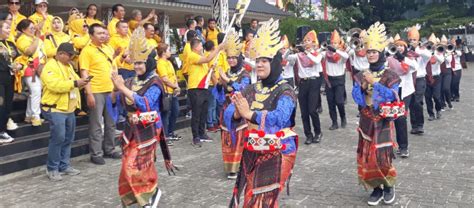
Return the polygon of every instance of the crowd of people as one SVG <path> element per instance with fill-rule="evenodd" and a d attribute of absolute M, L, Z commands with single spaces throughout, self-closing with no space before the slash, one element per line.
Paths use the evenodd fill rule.
<path fill-rule="evenodd" d="M 462 71 L 465 67 L 461 42 L 453 38 L 450 42 L 445 35 L 438 39 L 434 34 L 422 43 L 417 27 L 410 27 L 404 41 L 399 35 L 388 38 L 384 25 L 377 22 L 368 29 L 351 31 L 345 40 L 336 29 L 331 33 L 330 40 L 320 40 L 314 30 L 306 31 L 300 43 L 292 45 L 285 35 L 280 36 L 277 19 L 261 22 L 253 19 L 240 38 L 239 27 L 233 27 L 226 33 L 218 29 L 216 19 L 198 16 L 185 22 L 187 29 L 183 37 L 184 46 L 179 56 L 182 64 L 180 69 L 186 80 L 186 94 L 191 116 L 192 146 L 199 147 L 214 140 L 206 133 L 220 131 L 224 171 L 229 179 L 236 180 L 230 207 L 239 207 L 240 197 L 244 192 L 243 207 L 278 207 L 278 195 L 289 182 L 295 162 L 298 146 L 297 134 L 294 130 L 297 102 L 299 104 L 306 145 L 320 143 L 323 138 L 320 119 L 322 112 L 322 88 L 326 96 L 332 131 L 348 126 L 345 105 L 347 104 L 346 75 L 353 80 L 352 96 L 359 110 L 357 159 L 359 180 L 367 188 L 374 189 L 368 200 L 368 205 L 376 205 L 383 201 L 390 205 L 395 199 L 395 183 L 397 174 L 392 162 L 396 153 L 403 158 L 409 157 L 408 134 L 419 135 L 424 133 L 424 102 L 430 121 L 441 119 L 442 111 L 453 109 L 453 103 L 460 100 L 459 88 Z M 126 8 L 119 3 L 112 7 L 113 18 L 107 25 L 97 19 L 97 5 L 89 5 L 84 15 L 76 8 L 70 9 L 68 21 L 64 22 L 61 17 L 48 15 L 48 0 L 35 0 L 35 13 L 27 18 L 19 13 L 21 0 L 8 0 L 9 13 L 0 15 L 0 143 L 9 143 L 15 141 L 6 131 L 15 129 L 16 125 L 10 118 L 14 93 L 28 92 L 25 122 L 41 127 L 44 118 L 49 122 L 51 134 L 48 147 L 47 176 L 52 181 L 62 180 L 62 175 L 78 175 L 80 171 L 72 167 L 69 161 L 75 130 L 76 115 L 88 115 L 91 163 L 105 165 L 104 158 L 123 159 L 119 182 L 119 192 L 122 204 L 126 206 L 137 203 L 141 206 L 156 207 L 162 192 L 157 186 L 156 151 L 160 146 L 169 175 L 178 169 L 173 165 L 169 148 L 173 140 L 183 139 L 174 131 L 179 112 L 178 96 L 182 94 L 176 70 L 171 61 L 171 47 L 163 42 L 156 27 L 157 17 L 153 9 L 145 18 L 139 10 L 134 10 L 130 21 L 125 21 Z M 116 126 L 120 122 L 125 127 L 120 135 L 121 151 L 116 150 Z M 408 115 L 412 129 L 408 132 Z"/>

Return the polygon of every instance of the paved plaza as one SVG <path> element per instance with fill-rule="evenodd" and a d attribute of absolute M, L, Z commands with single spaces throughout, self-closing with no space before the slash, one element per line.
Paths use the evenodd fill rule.
<path fill-rule="evenodd" d="M 425 123 L 425 134 L 421 136 L 410 135 L 409 140 L 410 157 L 406 159 L 397 158 L 394 163 L 399 175 L 396 187 L 397 198 L 394 207 L 474 207 L 474 104 L 474 65 L 470 64 L 470 69 L 463 71 L 461 103 L 454 103 L 454 110 L 444 112 L 442 119 Z M 356 169 L 357 124 L 356 107 L 350 97 L 350 83 L 348 80 L 347 87 L 349 98 L 346 108 L 348 117 L 348 128 L 329 131 L 330 123 L 325 96 L 323 97 L 324 111 L 321 116 L 321 120 L 324 136 L 321 144 L 307 146 L 303 144 L 305 138 L 301 138 L 293 177 L 290 184 L 290 196 L 286 195 L 286 190 L 280 197 L 280 207 L 347 207 L 366 206 L 369 192 L 358 184 Z M 20 177 L 0 183 L 0 207 L 42 207 L 46 208 L 61 207 L 120 207 L 117 184 L 121 161 L 106 159 L 107 165 L 97 166 L 90 163 L 87 156 L 83 159 L 73 162 L 74 167 L 83 172 L 77 176 L 65 176 L 62 182 L 50 182 L 43 171 L 31 175 Z M 226 179 L 223 169 L 219 134 L 210 134 L 214 139 L 214 143 L 205 143 L 201 149 L 191 146 L 191 132 L 189 128 L 177 132 L 185 138 L 171 147 L 172 159 L 181 169 L 176 176 L 168 176 L 160 152 L 157 165 L 159 173 L 159 185 L 163 193 L 159 207 L 227 207 L 230 199 L 234 181 Z M 296 130 L 301 135 L 303 131 L 300 118 L 298 113 Z"/>

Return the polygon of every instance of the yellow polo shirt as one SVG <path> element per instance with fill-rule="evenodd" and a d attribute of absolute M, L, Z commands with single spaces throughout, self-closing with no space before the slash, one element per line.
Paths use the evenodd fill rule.
<path fill-rule="evenodd" d="M 46 19 L 41 30 L 41 34 L 44 35 L 50 33 L 52 33 L 52 26 L 53 16 L 48 14 Z M 43 16 L 39 13 L 37 12 L 35 13 L 28 18 L 36 25 L 38 25 L 42 20 L 43 22 Z"/>
<path fill-rule="evenodd" d="M 116 26 L 117 22 L 121 21 L 120 20 L 114 17 L 113 17 L 111 21 L 109 23 L 107 27 L 108 32 L 109 32 L 110 37 L 114 37 L 114 36 L 118 35 L 118 34 L 116 30 Z M 128 32 L 129 34 L 130 35 L 131 35 L 130 28 Z"/>
<path fill-rule="evenodd" d="M 71 42 L 70 36 L 62 32 L 46 37 L 44 41 L 45 45 L 45 49 L 46 55 L 48 59 L 52 59 L 56 55 L 57 49 L 61 43 Z M 54 44 L 55 41 L 56 45 Z"/>
<path fill-rule="evenodd" d="M 217 28 L 213 30 L 211 30 L 208 28 L 204 31 L 203 36 L 205 39 L 206 37 L 206 41 L 210 41 L 209 40 L 213 41 L 215 46 L 219 45 L 218 44 L 218 39 L 217 37 L 219 33 L 219 30 Z"/>
<path fill-rule="evenodd" d="M 90 25 L 97 23 L 103 25 L 104 25 L 103 22 L 99 21 L 101 20 L 90 18 L 86 18 L 85 21 L 88 26 L 92 26 Z"/>
<path fill-rule="evenodd" d="M 160 58 L 157 62 L 157 74 L 162 78 L 167 78 L 170 82 L 174 83 L 177 81 L 177 77 L 173 66 L 171 62 L 167 60 L 164 60 Z M 166 93 L 171 94 L 174 92 L 174 89 L 170 87 L 166 86 L 165 82 L 164 84 Z"/>
<path fill-rule="evenodd" d="M 191 51 L 190 43 L 186 43 L 184 48 L 183 51 L 183 52 L 180 56 L 180 58 L 182 62 L 182 74 L 186 75 L 187 73 L 188 75 L 188 54 L 192 52 Z"/>
<path fill-rule="evenodd" d="M 116 64 L 113 58 L 114 51 L 112 47 L 104 44 L 99 47 L 91 43 L 82 49 L 79 58 L 79 63 L 82 70 L 87 70 L 90 75 L 95 77 L 90 82 L 92 93 L 98 93 L 111 92 L 113 89 L 113 84 L 111 80 L 111 74 L 113 70 L 115 72 Z"/>
<path fill-rule="evenodd" d="M 16 38 L 17 32 L 16 28 L 19 22 L 25 19 L 26 19 L 26 17 L 18 12 L 16 16 L 14 17 L 13 18 L 11 24 L 11 29 L 10 34 L 8 40 L 14 43 Z"/>
<path fill-rule="evenodd" d="M 191 51 L 188 56 L 187 58 L 189 66 L 188 67 L 188 89 L 208 89 L 206 88 L 205 83 L 209 69 L 208 68 L 208 64 L 198 64 L 197 62 L 201 59 L 201 55 L 198 54 L 193 51 Z"/>
<path fill-rule="evenodd" d="M 118 35 L 112 36 L 108 44 L 116 51 L 120 48 L 121 48 L 121 52 L 118 57 L 121 57 L 125 51 L 129 48 L 130 42 L 130 38 L 129 36 L 125 36 L 125 37 Z M 119 67 L 125 69 L 130 70 L 134 70 L 134 68 L 132 64 L 126 63 L 125 61 L 121 63 Z"/>
<path fill-rule="evenodd" d="M 158 43 L 155 39 L 151 38 L 147 38 L 147 44 L 151 46 L 156 49 L 158 45 Z"/>

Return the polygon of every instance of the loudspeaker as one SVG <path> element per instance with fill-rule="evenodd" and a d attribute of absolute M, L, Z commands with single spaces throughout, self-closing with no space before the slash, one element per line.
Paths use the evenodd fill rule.
<path fill-rule="evenodd" d="M 296 35 L 296 44 L 301 44 L 303 41 L 305 35 L 311 30 L 310 26 L 301 26 L 297 28 Z"/>

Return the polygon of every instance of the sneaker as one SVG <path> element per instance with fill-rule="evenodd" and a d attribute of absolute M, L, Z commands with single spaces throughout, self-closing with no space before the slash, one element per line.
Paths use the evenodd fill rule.
<path fill-rule="evenodd" d="M 321 133 L 319 134 L 314 137 L 313 138 L 313 143 L 320 143 L 323 137 L 323 133 Z"/>
<path fill-rule="evenodd" d="M 374 189 L 370 196 L 368 200 L 368 205 L 372 206 L 376 206 L 383 200 L 384 196 L 384 191 L 379 187 L 375 188 Z"/>
<path fill-rule="evenodd" d="M 442 116 L 440 111 L 439 110 L 436 114 L 436 118 L 437 120 L 441 119 Z"/>
<path fill-rule="evenodd" d="M 329 129 L 330 130 L 335 130 L 339 128 L 337 123 L 333 123 Z"/>
<path fill-rule="evenodd" d="M 196 147 L 202 147 L 202 145 L 201 141 L 199 137 L 195 137 L 197 138 L 193 138 L 192 145 Z"/>
<path fill-rule="evenodd" d="M 173 135 L 169 135 L 167 138 L 167 141 L 177 141 L 181 139 L 180 137 L 177 137 Z"/>
<path fill-rule="evenodd" d="M 436 119 L 434 115 L 429 115 L 428 120 L 429 121 L 434 121 Z"/>
<path fill-rule="evenodd" d="M 175 132 L 171 133 L 171 136 L 177 140 L 181 140 L 183 138 L 181 136 L 176 134 L 174 133 Z"/>
<path fill-rule="evenodd" d="M 444 106 L 443 108 L 442 106 L 441 111 L 444 112 L 446 111 Z"/>
<path fill-rule="evenodd" d="M 237 173 L 229 173 L 227 177 L 229 179 L 233 180 L 237 179 Z"/>
<path fill-rule="evenodd" d="M 60 175 L 59 171 L 55 170 L 51 171 L 46 170 L 46 174 L 49 179 L 49 180 L 54 181 L 61 181 L 62 179 L 61 175 Z"/>
<path fill-rule="evenodd" d="M 33 127 L 34 126 L 37 127 L 42 125 L 42 120 L 38 118 L 35 117 L 31 119 L 31 123 Z"/>
<path fill-rule="evenodd" d="M 17 129 L 18 127 L 18 125 L 10 118 L 9 117 L 7 124 L 7 130 L 12 131 Z"/>
<path fill-rule="evenodd" d="M 448 108 L 449 110 L 453 110 L 454 108 L 452 104 L 448 104 Z"/>
<path fill-rule="evenodd" d="M 122 153 L 118 152 L 113 152 L 109 154 L 104 154 L 104 158 L 119 159 L 123 158 L 122 157 Z"/>
<path fill-rule="evenodd" d="M 309 145 L 313 143 L 313 137 L 312 136 L 308 136 L 306 139 L 305 143 L 303 144 Z"/>
<path fill-rule="evenodd" d="M 71 175 L 71 176 L 78 175 L 82 172 L 78 170 L 71 167 L 69 167 L 63 171 L 60 171 L 60 174 Z"/>
<path fill-rule="evenodd" d="M 400 156 L 403 158 L 408 158 L 409 157 L 409 153 L 408 149 L 401 149 L 400 152 Z"/>
<path fill-rule="evenodd" d="M 417 128 L 413 128 L 410 132 L 410 134 L 414 134 L 414 135 L 418 134 L 418 129 Z"/>
<path fill-rule="evenodd" d="M 383 192 L 383 199 L 385 204 L 390 204 L 394 202 L 395 200 L 395 192 L 394 187 L 384 187 Z"/>
<path fill-rule="evenodd" d="M 170 139 L 166 139 L 167 146 L 174 146 L 174 144 Z"/>
<path fill-rule="evenodd" d="M 206 135 L 202 136 L 200 138 L 201 143 L 202 142 L 213 142 L 213 139 Z"/>
<path fill-rule="evenodd" d="M 103 159 L 104 158 L 99 156 L 97 157 L 92 156 L 91 158 L 91 162 L 97 165 L 105 165 L 105 160 Z"/>
<path fill-rule="evenodd" d="M 5 132 L 1 132 L 3 133 L 0 133 L 0 144 L 5 144 L 10 143 L 14 141 L 14 138 L 9 135 L 9 134 Z"/>

